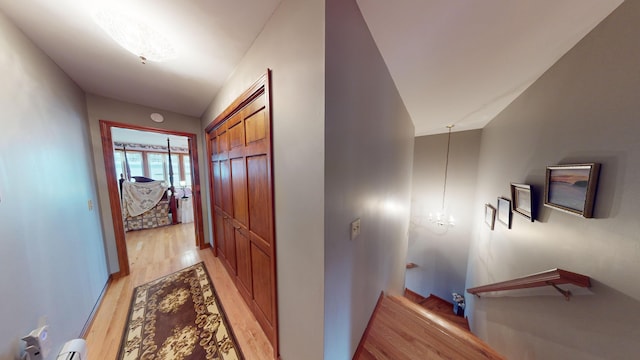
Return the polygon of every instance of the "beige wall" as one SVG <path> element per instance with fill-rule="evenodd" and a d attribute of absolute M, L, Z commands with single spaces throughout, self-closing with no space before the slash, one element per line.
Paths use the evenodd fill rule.
<path fill-rule="evenodd" d="M 0 12 L 0 67 L 2 74 L 0 85 L 0 106 L 2 113 L 0 138 L 0 278 L 0 360 L 18 359 L 24 344 L 20 339 L 38 326 L 41 317 L 46 317 L 50 328 L 51 352 L 46 360 L 54 359 L 65 341 L 78 336 L 107 281 L 108 275 L 98 208 L 89 209 L 88 202 L 98 202 L 88 132 L 85 97 L 81 89 Z"/>
<path fill-rule="evenodd" d="M 640 46 L 640 1 L 626 1 L 550 69 L 524 93 L 483 129 L 476 204 L 476 224 L 469 256 L 467 287 L 508 279 L 557 267 L 592 276 L 593 284 L 590 293 L 574 296 L 569 303 L 552 290 L 529 291 L 527 296 L 469 298 L 472 329 L 496 349 L 512 359 L 633 359 L 638 357 L 638 340 L 640 336 L 640 283 L 637 278 L 640 271 L 640 193 L 636 190 L 640 181 L 640 100 Z M 585 219 L 541 206 L 546 165 L 580 162 L 600 162 L 602 166 L 593 219 Z M 539 212 L 536 223 L 514 214 L 512 231 L 497 225 L 492 233 L 482 223 L 482 204 L 495 201 L 498 195 L 509 196 L 509 185 L 512 181 L 532 184 L 537 194 L 535 198 Z"/>
<path fill-rule="evenodd" d="M 325 359 L 351 359 L 368 322 L 381 291 L 396 294 L 402 293 L 404 281 L 414 135 L 414 127 L 408 113 L 355 1 L 327 0 L 326 12 L 325 143 L 324 176 L 325 180 L 324 213 L 325 255 L 324 265 L 325 277 Z M 350 240 L 350 223 L 357 218 L 361 218 L 361 234 L 356 240 Z"/>
<path fill-rule="evenodd" d="M 410 231 L 407 261 L 415 263 L 419 266 L 406 271 L 406 287 L 425 296 L 434 294 L 450 301 L 452 292 L 464 293 L 467 267 L 468 252 L 476 215 L 484 210 L 473 206 L 476 194 L 476 185 L 478 173 L 478 160 L 482 130 L 452 132 L 450 149 L 445 204 L 446 211 L 455 219 L 455 226 L 447 229 L 429 222 L 429 213 L 434 214 L 441 210 L 447 146 L 447 134 L 416 137 L 414 150 Z M 495 206 L 496 198 L 486 200 Z"/>
<path fill-rule="evenodd" d="M 275 199 L 278 304 L 281 359 L 286 360 L 304 359 L 308 360 L 323 359 L 323 321 L 324 247 L 323 224 L 324 180 L 324 1 L 283 0 L 265 27 L 223 88 L 216 96 L 202 118 L 202 129 L 208 124 L 240 94 L 270 68 L 272 72 L 272 103 Z"/>
<path fill-rule="evenodd" d="M 202 137 L 199 119 L 197 118 L 124 102 L 87 93 L 87 109 L 89 122 L 91 141 L 93 152 L 97 182 L 103 230 L 105 235 L 105 243 L 110 274 L 119 270 L 113 223 L 111 214 L 102 147 L 99 120 L 105 120 L 128 124 L 197 134 L 199 166 L 200 172 L 201 188 L 205 187 L 206 159 L 204 155 L 205 151 L 201 142 Z M 152 112 L 162 113 L 165 119 L 164 123 L 155 123 L 149 117 Z M 208 212 L 206 206 L 205 192 L 202 193 L 203 215 L 204 219 L 208 219 Z M 205 220 L 204 232 L 209 233 L 208 224 Z M 205 243 L 209 239 L 205 237 Z"/>

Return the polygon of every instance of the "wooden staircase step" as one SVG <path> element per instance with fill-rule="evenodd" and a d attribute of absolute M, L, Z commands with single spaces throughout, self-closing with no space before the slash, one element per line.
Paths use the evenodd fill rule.
<path fill-rule="evenodd" d="M 467 331 L 470 331 L 470 327 L 466 318 L 457 315 L 453 313 L 453 304 L 431 293 L 429 297 L 425 297 L 409 289 L 405 289 L 404 297 L 408 299 L 428 310 L 435 312 L 444 317 L 458 326 Z"/>
<path fill-rule="evenodd" d="M 464 330 L 436 312 L 430 311 L 403 297 L 393 297 L 382 294 L 353 358 L 357 360 L 367 360 L 371 359 L 382 360 L 444 359 L 505 359 L 496 352 L 469 331 Z"/>

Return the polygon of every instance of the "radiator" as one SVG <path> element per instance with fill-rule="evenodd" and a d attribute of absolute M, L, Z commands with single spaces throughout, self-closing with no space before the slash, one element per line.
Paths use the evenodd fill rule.
<path fill-rule="evenodd" d="M 87 354 L 86 341 L 83 339 L 73 339 L 64 344 L 63 348 L 56 359 L 57 360 L 87 360 Z"/>

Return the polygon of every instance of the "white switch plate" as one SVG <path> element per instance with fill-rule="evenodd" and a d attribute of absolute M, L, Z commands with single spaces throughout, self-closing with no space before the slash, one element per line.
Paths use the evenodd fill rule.
<path fill-rule="evenodd" d="M 360 234 L 360 218 L 357 219 L 351 222 L 351 240 L 355 240 Z"/>

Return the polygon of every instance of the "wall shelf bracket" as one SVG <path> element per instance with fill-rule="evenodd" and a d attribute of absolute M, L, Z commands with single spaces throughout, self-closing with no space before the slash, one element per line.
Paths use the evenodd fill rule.
<path fill-rule="evenodd" d="M 553 287 L 564 296 L 566 301 L 570 301 L 570 298 L 572 295 L 571 291 L 567 290 L 564 290 L 559 287 L 554 283 L 550 282 L 546 282 L 549 283 L 547 284 Z"/>

